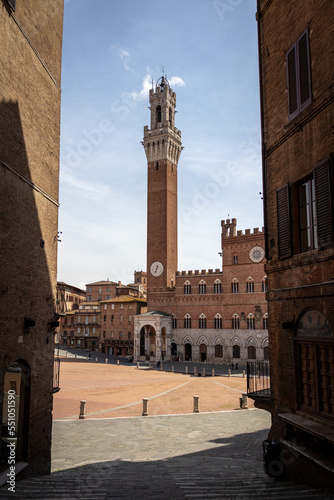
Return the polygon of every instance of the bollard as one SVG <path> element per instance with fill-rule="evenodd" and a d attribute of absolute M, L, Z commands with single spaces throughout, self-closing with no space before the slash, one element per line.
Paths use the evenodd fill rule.
<path fill-rule="evenodd" d="M 203 368 L 203 375 L 205 378 L 205 368 Z"/>
<path fill-rule="evenodd" d="M 174 365 L 172 365 L 172 371 L 174 374 Z"/>
<path fill-rule="evenodd" d="M 240 399 L 240 409 L 248 409 L 248 398 L 246 393 L 242 393 L 242 397 Z"/>
<path fill-rule="evenodd" d="M 99 361 L 98 360 L 97 356 L 95 359 L 95 362 Z"/>
<path fill-rule="evenodd" d="M 108 363 L 108 358 L 106 358 L 105 361 L 105 363 Z"/>
<path fill-rule="evenodd" d="M 139 362 L 137 362 L 137 369 L 139 369 Z"/>
<path fill-rule="evenodd" d="M 193 413 L 199 413 L 199 396 L 193 396 Z"/>
<path fill-rule="evenodd" d="M 231 377 L 231 369 L 228 369 L 228 377 Z"/>
<path fill-rule="evenodd" d="M 194 375 L 196 375 L 196 367 L 194 367 Z"/>
<path fill-rule="evenodd" d="M 117 360 L 117 365 L 119 365 L 119 360 Z"/>
<path fill-rule="evenodd" d="M 148 416 L 148 400 L 147 398 L 143 398 L 142 401 L 143 403 L 143 407 L 142 416 Z"/>
<path fill-rule="evenodd" d="M 85 412 L 86 406 L 86 402 L 85 400 L 81 400 L 80 403 L 80 408 L 79 419 L 85 419 Z"/>
<path fill-rule="evenodd" d="M 185 369 L 185 374 L 188 374 L 188 366 L 186 366 Z"/>
<path fill-rule="evenodd" d="M 245 370 L 243 370 L 243 378 L 245 378 Z"/>
<path fill-rule="evenodd" d="M 66 359 L 68 356 L 68 352 L 66 352 Z"/>
<path fill-rule="evenodd" d="M 163 370 L 163 366 L 161 362 L 160 367 L 161 372 Z"/>
<path fill-rule="evenodd" d="M 75 359 L 77 359 L 77 355 L 75 354 L 74 358 L 75 356 Z"/>
<path fill-rule="evenodd" d="M 212 369 L 212 377 L 216 376 L 215 375 L 215 371 L 216 370 Z"/>

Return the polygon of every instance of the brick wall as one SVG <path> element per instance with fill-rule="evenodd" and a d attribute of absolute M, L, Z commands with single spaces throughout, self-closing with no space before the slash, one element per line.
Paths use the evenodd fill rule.
<path fill-rule="evenodd" d="M 2 40 L 0 86 L 1 92 L 0 109 L 0 203 L 2 240 L 0 254 L 1 263 L 0 280 L 1 284 L 0 361 L 0 391 L 2 395 L 5 372 L 16 361 L 22 370 L 21 394 L 25 393 L 25 406 L 16 409 L 24 420 L 23 430 L 19 433 L 17 455 L 29 463 L 28 474 L 49 473 L 51 457 L 51 427 L 52 409 L 54 326 L 56 299 L 56 273 L 58 217 L 58 183 L 60 116 L 60 84 L 63 6 L 60 0 L 28 0 L 16 3 L 16 13 L 11 12 L 6 1 L 0 2 L 0 36 Z M 0 396 L 0 415 L 4 399 Z"/>

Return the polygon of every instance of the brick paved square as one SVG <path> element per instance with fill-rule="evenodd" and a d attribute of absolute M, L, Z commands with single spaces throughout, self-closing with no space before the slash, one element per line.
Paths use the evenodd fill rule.
<path fill-rule="evenodd" d="M 78 418 L 81 399 L 86 401 L 86 418 L 97 418 L 139 416 L 142 414 L 142 398 L 148 398 L 149 415 L 158 415 L 192 413 L 193 409 L 193 396 L 198 394 L 200 412 L 220 411 L 238 409 L 240 395 L 246 391 L 246 379 L 239 376 L 200 377 L 191 375 L 161 371 L 143 367 L 139 368 L 133 365 L 121 365 L 96 363 L 92 361 L 61 359 L 60 390 L 54 397 L 53 418 Z M 253 408 L 253 403 L 249 399 L 249 407 Z"/>

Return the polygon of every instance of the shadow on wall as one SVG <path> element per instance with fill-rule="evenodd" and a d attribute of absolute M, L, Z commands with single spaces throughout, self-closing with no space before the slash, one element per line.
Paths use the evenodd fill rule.
<path fill-rule="evenodd" d="M 53 329 L 50 324 L 54 318 L 53 290 L 49 273 L 48 261 L 52 263 L 56 256 L 56 242 L 52 239 L 57 230 L 57 207 L 44 195 L 33 187 L 34 175 L 43 165 L 37 164 L 34 148 L 30 146 L 28 158 L 18 102 L 0 102 L 0 291 L 1 296 L 0 307 L 0 414 L 2 418 L 2 444 L 8 430 L 8 391 L 15 391 L 16 430 L 18 439 L 16 448 L 17 460 L 22 459 L 30 463 L 29 474 L 49 473 L 50 467 L 53 359 Z M 40 124 L 32 124 L 26 134 L 36 146 L 39 140 Z M 7 456 L 2 445 L 1 461 L 6 464 Z"/>

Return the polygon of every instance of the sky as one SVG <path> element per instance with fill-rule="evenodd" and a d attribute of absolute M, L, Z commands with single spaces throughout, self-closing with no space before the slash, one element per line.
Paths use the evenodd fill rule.
<path fill-rule="evenodd" d="M 183 147 L 178 166 L 178 270 L 212 269 L 221 268 L 221 219 L 237 218 L 237 230 L 263 226 L 261 159 L 256 10 L 256 0 L 171 0 L 164 2 L 153 0 L 65 0 L 62 65 L 60 189 L 58 264 L 58 280 L 84 288 L 86 283 L 109 279 L 127 284 L 133 282 L 134 270 L 146 270 L 147 164 L 142 143 L 144 125 L 150 126 L 148 91 L 164 71 L 176 97 L 176 127 L 181 130 Z"/>

